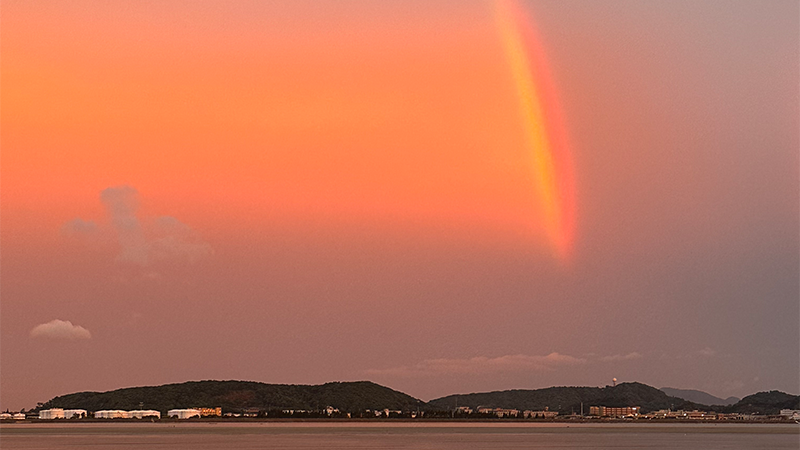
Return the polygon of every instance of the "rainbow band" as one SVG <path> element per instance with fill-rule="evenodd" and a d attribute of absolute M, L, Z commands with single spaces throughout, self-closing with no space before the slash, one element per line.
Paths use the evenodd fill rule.
<path fill-rule="evenodd" d="M 570 260 L 574 238 L 575 199 L 571 160 L 565 130 L 553 84 L 549 76 L 543 50 L 524 13 L 516 2 L 509 0 L 495 0 L 496 19 L 504 49 L 509 62 L 519 100 L 526 145 L 530 149 L 536 196 L 541 209 L 542 225 L 555 255 L 563 262 Z"/>

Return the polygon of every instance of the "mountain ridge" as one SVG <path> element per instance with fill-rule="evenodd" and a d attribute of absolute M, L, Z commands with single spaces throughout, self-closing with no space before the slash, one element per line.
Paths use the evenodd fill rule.
<path fill-rule="evenodd" d="M 663 387 L 659 389 L 670 396 L 679 398 L 700 404 L 711 405 L 719 405 L 728 406 L 738 402 L 742 399 L 733 396 L 723 399 L 703 391 L 691 389 L 682 389 L 666 387 Z"/>

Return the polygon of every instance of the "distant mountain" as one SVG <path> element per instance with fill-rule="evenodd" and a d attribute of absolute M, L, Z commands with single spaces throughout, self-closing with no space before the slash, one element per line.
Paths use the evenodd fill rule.
<path fill-rule="evenodd" d="M 588 413 L 590 406 L 607 406 L 611 407 L 640 406 L 644 412 L 662 409 L 702 409 L 704 406 L 679 398 L 669 396 L 662 391 L 642 383 L 632 382 L 602 388 L 596 387 L 555 387 L 533 390 L 514 390 L 452 395 L 432 400 L 428 404 L 438 409 L 452 409 L 456 406 L 507 408 L 526 410 L 543 410 L 547 408 L 562 413 L 579 412 L 582 402 L 584 413 Z"/>
<path fill-rule="evenodd" d="M 753 413 L 772 415 L 779 414 L 781 409 L 789 409 L 800 410 L 800 395 L 793 395 L 773 390 L 774 391 L 761 392 L 747 396 L 735 404 L 725 408 L 724 412 Z"/>
<path fill-rule="evenodd" d="M 294 409 L 317 410 L 331 406 L 345 412 L 356 412 L 368 409 L 377 410 L 387 409 L 408 411 L 415 410 L 425 403 L 405 394 L 368 381 L 352 382 L 333 382 L 320 385 L 291 385 L 241 381 L 196 381 L 156 386 L 126 388 L 105 392 L 81 392 L 56 397 L 45 403 L 41 408 L 78 408 L 93 411 L 107 409 L 120 409 L 127 410 L 143 408 L 165 412 L 174 408 L 205 407 L 222 407 L 224 411 L 240 411 L 250 407 L 263 410 L 278 409 Z"/>
<path fill-rule="evenodd" d="M 707 405 L 721 405 L 725 406 L 735 404 L 741 400 L 737 397 L 729 397 L 725 399 L 720 398 L 699 390 L 683 389 L 679 389 L 666 387 L 662 387 L 660 390 L 664 392 L 669 396 L 680 398 L 695 403 Z"/>

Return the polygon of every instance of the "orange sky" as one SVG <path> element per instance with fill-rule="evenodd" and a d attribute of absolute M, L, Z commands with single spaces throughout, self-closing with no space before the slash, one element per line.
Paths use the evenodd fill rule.
<path fill-rule="evenodd" d="M 241 10 L 219 10 L 219 5 L 200 3 L 177 9 L 176 5 L 8 5 L 14 19 L 4 22 L 3 81 L 8 87 L 3 96 L 3 206 L 10 228 L 27 213 L 51 228 L 77 214 L 97 215 L 96 193 L 109 185 L 132 184 L 156 206 L 180 213 L 202 229 L 230 232 L 230 222 L 258 228 L 291 217 L 324 216 L 334 222 L 358 217 L 390 223 L 454 224 L 469 222 L 518 237 L 542 232 L 536 218 L 534 178 L 521 115 L 514 107 L 518 98 L 489 4 L 442 6 L 450 21 L 433 20 L 425 10 L 406 7 L 341 8 L 336 22 L 312 2 L 273 6 L 242 3 Z M 312 26 L 324 16 L 324 26 Z M 279 28 L 271 17 L 281 16 Z M 260 20 L 247 18 L 257 12 Z"/>

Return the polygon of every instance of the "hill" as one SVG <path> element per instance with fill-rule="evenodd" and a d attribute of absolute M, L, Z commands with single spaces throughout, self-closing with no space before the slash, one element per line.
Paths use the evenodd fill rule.
<path fill-rule="evenodd" d="M 257 408 L 262 410 L 281 409 L 294 409 L 317 410 L 332 406 L 344 412 L 385 409 L 409 411 L 419 408 L 424 402 L 400 392 L 368 381 L 350 382 L 333 382 L 320 385 L 300 385 L 270 384 L 246 381 L 196 381 L 168 385 L 126 388 L 105 392 L 81 392 L 56 397 L 43 404 L 41 409 L 54 408 L 78 408 L 93 411 L 107 409 L 120 409 L 127 410 L 143 408 L 165 412 L 170 409 L 196 407 L 222 407 L 224 411 L 241 411 L 248 408 Z"/>
<path fill-rule="evenodd" d="M 572 412 L 580 412 L 582 402 L 584 413 L 588 413 L 590 406 L 608 406 L 612 407 L 633 406 L 640 406 L 644 412 L 662 409 L 702 409 L 703 405 L 696 404 L 683 399 L 669 396 L 660 390 L 641 383 L 634 382 L 602 387 L 555 387 L 533 390 L 514 390 L 452 395 L 432 400 L 428 404 L 438 409 L 452 409 L 457 406 L 505 408 L 524 410 L 543 410 L 547 408 L 566 415 Z"/>
<path fill-rule="evenodd" d="M 735 404 L 724 409 L 724 412 L 749 413 L 754 413 L 770 415 L 778 415 L 781 409 L 792 409 L 796 410 L 800 409 L 800 395 L 793 395 L 773 390 L 774 391 L 761 392 L 747 396 Z"/>
<path fill-rule="evenodd" d="M 700 404 L 709 405 L 721 405 L 725 406 L 737 403 L 740 399 L 736 397 L 729 397 L 725 399 L 720 398 L 699 390 L 683 389 L 679 389 L 666 387 L 662 387 L 660 390 L 664 392 L 669 396 L 680 398 L 689 401 Z"/>

